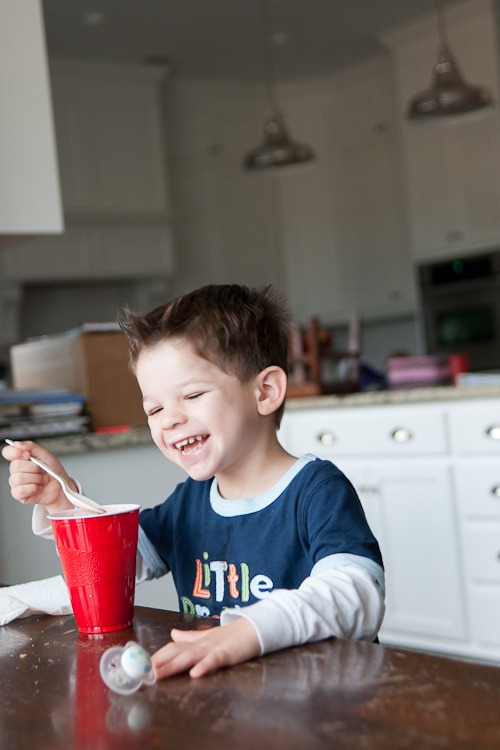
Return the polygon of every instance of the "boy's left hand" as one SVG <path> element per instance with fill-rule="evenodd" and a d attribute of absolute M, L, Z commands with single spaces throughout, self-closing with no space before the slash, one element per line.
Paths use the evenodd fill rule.
<path fill-rule="evenodd" d="M 158 679 L 167 677 L 189 670 L 190 677 L 200 677 L 221 668 L 237 664 L 260 655 L 260 643 L 255 629 L 251 622 L 245 618 L 240 617 L 227 625 L 198 631 L 171 630 L 172 642 L 161 648 L 152 656 L 152 663 Z"/>

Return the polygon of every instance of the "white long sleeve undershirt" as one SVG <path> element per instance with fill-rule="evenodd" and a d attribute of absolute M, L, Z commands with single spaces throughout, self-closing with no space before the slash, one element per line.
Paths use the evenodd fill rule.
<path fill-rule="evenodd" d="M 383 592 L 368 571 L 353 564 L 327 570 L 305 579 L 298 589 L 289 590 L 275 589 L 265 599 L 243 608 L 223 610 L 220 623 L 225 626 L 238 617 L 244 617 L 252 622 L 257 632 L 261 646 L 261 655 L 279 649 L 334 637 L 371 641 L 375 639 L 382 621 L 385 609 Z"/>

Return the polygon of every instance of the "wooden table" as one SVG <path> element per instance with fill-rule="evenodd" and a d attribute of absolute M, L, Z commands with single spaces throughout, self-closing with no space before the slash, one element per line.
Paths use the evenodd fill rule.
<path fill-rule="evenodd" d="M 99 676 L 99 659 L 105 648 L 135 639 L 152 652 L 167 642 L 171 627 L 207 627 L 207 620 L 187 620 L 176 613 L 137 607 L 133 628 L 103 636 L 86 636 L 78 634 L 72 617 L 33 616 L 0 628 L 0 750 L 116 750 L 163 748 L 178 750 L 334 750 L 465 749 L 500 748 L 500 668 L 474 664 L 366 643 L 332 640 L 283 651 L 195 681 L 184 674 L 141 690 L 130 697 L 110 693 Z"/>

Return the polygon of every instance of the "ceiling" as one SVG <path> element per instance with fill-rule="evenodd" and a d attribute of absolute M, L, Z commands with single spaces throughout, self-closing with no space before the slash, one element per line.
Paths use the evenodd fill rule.
<path fill-rule="evenodd" d="M 43 0 L 49 55 L 111 61 L 141 62 L 152 56 L 168 57 L 176 74 L 191 77 L 228 78 L 242 80 L 262 80 L 264 68 L 264 54 L 261 41 L 262 29 L 259 0 Z M 434 10 L 434 0 L 268 0 L 269 23 L 265 27 L 272 32 L 275 75 L 280 80 L 335 72 L 375 54 L 381 49 L 376 37 L 379 32 Z"/>

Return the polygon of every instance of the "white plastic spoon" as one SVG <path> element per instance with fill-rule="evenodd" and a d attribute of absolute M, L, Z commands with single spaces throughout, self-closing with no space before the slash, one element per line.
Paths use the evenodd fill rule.
<path fill-rule="evenodd" d="M 71 489 L 65 480 L 42 461 L 30 455 L 30 460 L 33 462 L 59 482 L 67 498 L 75 507 L 95 513 L 106 513 L 106 509 L 101 506 L 97 503 L 84 495 Z M 17 447 L 13 441 L 9 439 L 5 439 L 6 443 L 12 446 Z"/>

